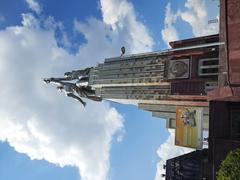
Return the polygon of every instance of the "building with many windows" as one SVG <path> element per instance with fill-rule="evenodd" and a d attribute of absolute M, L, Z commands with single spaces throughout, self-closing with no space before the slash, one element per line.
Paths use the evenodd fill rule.
<path fill-rule="evenodd" d="M 209 103 L 207 97 L 207 93 L 218 86 L 218 71 L 219 67 L 218 62 L 219 46 L 221 45 L 218 34 L 215 35 L 207 36 L 171 42 L 170 41 L 171 49 L 147 53 L 128 55 L 105 59 L 104 63 L 99 64 L 91 70 L 90 74 L 89 85 L 95 89 L 96 95 L 108 100 L 123 103 L 131 103 L 136 105 L 141 109 L 152 112 L 153 116 L 166 119 L 166 128 L 176 128 L 176 112 L 178 108 L 185 107 L 196 108 L 201 111 L 201 119 L 199 125 L 200 131 L 203 129 L 208 130 L 209 114 Z"/>
<path fill-rule="evenodd" d="M 167 160 L 165 168 L 166 168 L 166 172 L 165 177 L 166 180 L 195 180 L 206 179 L 207 175 L 205 177 L 206 171 L 205 165 L 208 160 L 208 150 L 206 149 L 202 149 L 204 150 L 199 150 L 195 151 Z"/>

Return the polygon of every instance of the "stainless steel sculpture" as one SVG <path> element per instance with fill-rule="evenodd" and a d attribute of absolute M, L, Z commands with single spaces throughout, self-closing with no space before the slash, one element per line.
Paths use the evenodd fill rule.
<path fill-rule="evenodd" d="M 81 85 L 81 83 L 88 83 L 89 75 L 91 68 L 85 68 L 87 69 L 73 71 L 65 73 L 63 78 L 44 78 L 43 81 L 47 84 L 51 83 L 52 84 L 56 84 L 59 91 L 64 92 L 66 96 L 71 97 L 78 101 L 82 103 L 83 106 L 87 105 L 85 104 L 87 103 L 80 98 L 84 97 L 82 98 L 87 98 L 96 101 L 100 101 L 103 99 L 102 98 L 95 95 L 95 90 L 93 90 L 91 86 L 85 85 Z"/>
<path fill-rule="evenodd" d="M 49 83 L 51 80 L 52 79 L 56 80 L 57 81 L 67 81 L 78 80 L 78 82 L 88 82 L 90 70 L 92 69 L 92 67 L 90 68 L 86 68 L 82 70 L 72 70 L 74 71 L 64 73 L 64 77 L 62 78 L 45 78 L 44 81 L 45 83 Z"/>

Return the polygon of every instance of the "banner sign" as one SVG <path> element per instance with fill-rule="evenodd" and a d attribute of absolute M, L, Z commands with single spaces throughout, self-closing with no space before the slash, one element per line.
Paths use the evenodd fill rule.
<path fill-rule="evenodd" d="M 175 145 L 181 146 L 198 149 L 201 149 L 202 145 L 202 123 L 203 115 L 202 110 L 201 108 L 177 107 L 176 112 L 176 122 L 175 141 Z"/>

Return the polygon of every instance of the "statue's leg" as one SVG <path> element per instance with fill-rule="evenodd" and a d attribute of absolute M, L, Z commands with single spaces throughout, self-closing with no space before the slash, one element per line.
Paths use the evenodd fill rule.
<path fill-rule="evenodd" d="M 91 86 L 86 86 L 82 87 L 84 91 L 88 94 L 95 95 L 95 91 L 91 89 Z"/>
<path fill-rule="evenodd" d="M 83 106 L 86 106 L 86 102 L 85 102 L 79 97 L 71 93 L 68 93 L 67 96 L 71 97 L 77 100 L 82 103 Z"/>

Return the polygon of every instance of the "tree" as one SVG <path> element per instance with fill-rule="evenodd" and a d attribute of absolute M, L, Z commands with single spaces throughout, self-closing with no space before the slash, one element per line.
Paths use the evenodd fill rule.
<path fill-rule="evenodd" d="M 238 180 L 240 177 L 240 149 L 236 149 L 236 150 L 230 152 L 227 156 L 225 160 L 223 160 L 217 173 L 217 180 Z"/>

